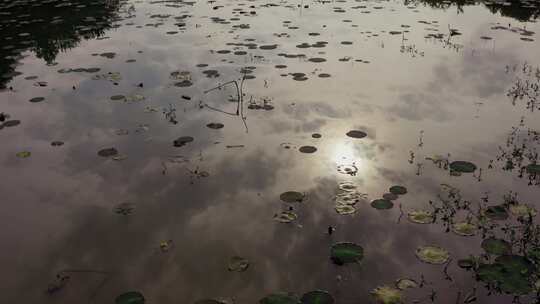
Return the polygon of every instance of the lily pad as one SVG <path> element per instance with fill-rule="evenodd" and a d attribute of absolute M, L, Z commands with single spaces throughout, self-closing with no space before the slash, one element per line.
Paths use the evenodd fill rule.
<path fill-rule="evenodd" d="M 411 222 L 419 224 L 428 224 L 433 223 L 434 219 L 433 213 L 429 211 L 421 210 L 416 210 L 408 212 L 408 218 Z"/>
<path fill-rule="evenodd" d="M 98 151 L 98 155 L 102 157 L 110 157 L 118 155 L 118 150 L 114 148 L 105 148 Z"/>
<path fill-rule="evenodd" d="M 123 95 L 114 95 L 110 97 L 111 100 L 116 101 L 125 100 L 126 97 Z"/>
<path fill-rule="evenodd" d="M 407 278 L 403 278 L 398 280 L 397 280 L 395 284 L 398 289 L 403 290 L 412 288 L 416 288 L 419 286 L 417 282 L 415 280 Z"/>
<path fill-rule="evenodd" d="M 46 99 L 43 97 L 33 97 L 35 98 L 31 98 L 29 101 L 29 102 L 36 103 L 44 101 Z"/>
<path fill-rule="evenodd" d="M 241 257 L 235 256 L 234 256 L 229 260 L 228 269 L 230 271 L 243 272 L 247 270 L 249 266 L 249 260 L 246 259 Z"/>
<path fill-rule="evenodd" d="M 338 243 L 334 244 L 331 248 L 331 257 L 332 261 L 336 264 L 341 265 L 349 263 L 356 263 L 360 261 L 363 257 L 363 248 L 359 245 L 354 243 L 346 242 Z"/>
<path fill-rule="evenodd" d="M 354 138 L 359 139 L 363 138 L 367 136 L 367 133 L 364 132 L 359 130 L 352 130 L 348 132 L 347 131 L 346 136 Z"/>
<path fill-rule="evenodd" d="M 391 209 L 393 207 L 393 203 L 389 200 L 385 199 L 377 199 L 371 202 L 371 206 L 376 209 L 381 210 Z"/>
<path fill-rule="evenodd" d="M 526 166 L 526 169 L 527 173 L 532 174 L 540 174 L 540 164 L 530 164 Z"/>
<path fill-rule="evenodd" d="M 451 255 L 444 249 L 440 247 L 436 246 L 421 246 L 416 249 L 415 255 L 416 253 L 417 258 L 426 263 L 433 264 L 443 264 L 447 262 Z"/>
<path fill-rule="evenodd" d="M 474 172 L 477 168 L 476 165 L 470 162 L 464 161 L 454 161 L 449 165 L 451 170 L 456 172 L 463 173 L 470 173 Z"/>
<path fill-rule="evenodd" d="M 341 215 L 346 215 L 353 214 L 356 212 L 356 208 L 353 206 L 346 204 L 339 204 L 335 206 L 335 208 L 336 212 Z"/>
<path fill-rule="evenodd" d="M 313 146 L 303 146 L 299 148 L 299 151 L 303 153 L 313 153 L 317 151 L 317 148 Z"/>
<path fill-rule="evenodd" d="M 27 151 L 23 151 L 16 153 L 16 156 L 20 158 L 27 158 L 31 156 L 31 152 Z"/>
<path fill-rule="evenodd" d="M 60 141 L 53 141 L 52 143 L 51 141 L 51 146 L 55 146 L 56 147 L 64 145 L 64 142 Z"/>
<path fill-rule="evenodd" d="M 268 295 L 260 300 L 259 303 L 262 304 L 299 304 L 299 300 L 298 299 L 294 294 L 288 293 L 275 293 Z"/>
<path fill-rule="evenodd" d="M 509 211 L 515 216 L 521 217 L 525 217 L 532 216 L 532 217 L 536 216 L 537 212 L 537 210 L 533 207 L 531 207 L 526 204 L 514 204 L 509 206 Z"/>
<path fill-rule="evenodd" d="M 463 259 L 459 259 L 457 262 L 457 263 L 460 268 L 467 269 L 472 269 L 475 265 L 475 261 L 471 258 L 467 258 Z"/>
<path fill-rule="evenodd" d="M 206 125 L 208 128 L 213 129 L 220 129 L 224 127 L 224 124 L 220 123 L 210 123 Z"/>
<path fill-rule="evenodd" d="M 474 224 L 467 222 L 457 222 L 452 225 L 452 231 L 456 234 L 460 235 L 461 236 L 473 236 L 475 235 L 477 230 L 477 226 Z"/>
<path fill-rule="evenodd" d="M 504 220 L 508 219 L 509 216 L 506 207 L 503 205 L 494 205 L 496 206 L 492 206 L 488 207 L 484 213 L 484 215 L 488 218 L 492 220 Z"/>
<path fill-rule="evenodd" d="M 290 223 L 297 219 L 297 217 L 296 213 L 289 211 L 284 211 L 274 216 L 274 220 L 275 220 L 282 223 Z"/>
<path fill-rule="evenodd" d="M 282 193 L 280 196 L 280 200 L 282 200 L 284 202 L 289 203 L 302 202 L 305 198 L 305 194 L 295 191 L 289 191 Z"/>
<path fill-rule="evenodd" d="M 521 295 L 526 294 L 532 291 L 532 287 L 530 281 L 530 276 L 535 270 L 534 264 L 524 257 L 515 255 L 502 255 L 497 258 L 493 264 L 481 264 L 476 271 L 477 278 L 485 283 L 494 284 L 500 288 L 503 292 L 515 295 Z"/>
<path fill-rule="evenodd" d="M 116 297 L 115 302 L 115 304 L 144 304 L 145 302 L 144 296 L 139 292 L 135 291 L 131 291 L 122 294 Z"/>
<path fill-rule="evenodd" d="M 371 291 L 371 295 L 373 296 L 377 303 L 384 304 L 398 304 L 402 303 L 403 298 L 400 290 L 393 287 L 387 286 L 380 286 Z"/>
<path fill-rule="evenodd" d="M 303 304 L 332 304 L 334 303 L 334 299 L 327 291 L 319 290 L 315 290 L 306 293 L 302 296 L 300 302 Z"/>
<path fill-rule="evenodd" d="M 511 245 L 507 242 L 504 240 L 492 237 L 490 238 L 484 239 L 481 244 L 481 246 L 486 252 L 486 253 L 494 255 L 501 255 L 510 254 L 512 249 Z"/>
<path fill-rule="evenodd" d="M 173 145 L 176 147 L 181 147 L 187 144 L 188 143 L 192 142 L 194 139 L 193 137 L 189 136 L 182 136 L 175 140 L 174 139 Z"/>
<path fill-rule="evenodd" d="M 396 185 L 389 188 L 389 192 L 398 195 L 403 195 L 407 193 L 407 188 L 403 186 Z"/>

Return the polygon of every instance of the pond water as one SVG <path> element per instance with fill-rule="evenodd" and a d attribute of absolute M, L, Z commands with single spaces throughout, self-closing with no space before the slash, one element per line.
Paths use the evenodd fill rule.
<path fill-rule="evenodd" d="M 0 168 L 1 303 L 198 303 L 333 303 L 536 303 L 540 284 L 540 226 L 535 216 L 540 192 L 540 86 L 539 2 L 533 1 L 352 1 L 296 1 L 62 0 L 0 1 Z"/>

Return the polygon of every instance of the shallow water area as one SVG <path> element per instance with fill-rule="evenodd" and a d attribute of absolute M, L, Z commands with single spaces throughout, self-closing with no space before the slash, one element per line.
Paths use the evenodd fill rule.
<path fill-rule="evenodd" d="M 540 283 L 540 228 L 537 217 L 540 174 L 538 155 L 540 144 L 540 44 L 538 40 L 540 5 L 535 1 L 285 1 L 73 0 L 0 1 L 0 173 L 0 222 L 2 303 L 197 303 L 331 303 L 509 303 L 518 297 L 522 303 L 534 303 Z"/>

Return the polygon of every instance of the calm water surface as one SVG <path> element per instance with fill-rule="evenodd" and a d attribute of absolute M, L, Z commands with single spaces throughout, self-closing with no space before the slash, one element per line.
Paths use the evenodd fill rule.
<path fill-rule="evenodd" d="M 224 303 L 255 303 L 270 294 L 284 291 L 300 295 L 315 289 L 327 290 L 338 303 L 377 303 L 376 287 L 387 286 L 396 295 L 385 303 L 535 303 L 539 261 L 532 252 L 540 245 L 540 229 L 535 218 L 516 215 L 515 206 L 539 208 L 540 171 L 536 166 L 540 144 L 540 79 L 539 2 L 437 1 L 196 1 L 39 0 L 13 1 L 0 1 L 0 140 L 1 204 L 0 303 L 114 303 L 118 296 L 129 291 L 141 292 L 147 303 L 192 303 L 204 299 L 216 299 Z M 487 238 L 503 239 L 511 247 L 502 255 L 525 257 L 529 268 L 512 281 L 483 279 L 480 267 L 500 261 L 480 245 Z M 351 241 L 363 247 L 363 258 L 357 263 L 337 265 L 329 258 L 332 244 Z M 439 246 L 449 254 L 440 265 L 425 263 L 416 254 L 419 246 Z M 414 209 L 437 213 L 433 223 L 417 224 L 408 219 Z M 464 237 L 446 227 L 462 220 L 481 228 Z M 342 214 L 336 211 L 336 200 L 349 190 L 357 200 Z M 468 161 L 476 167 L 473 173 L 457 173 L 447 165 L 455 161 Z M 246 271 L 229 271 L 229 261 L 235 255 L 250 261 Z M 501 205 L 508 219 L 485 218 L 487 207 Z M 394 199 L 391 209 L 373 209 L 371 202 L 383 196 Z M 400 291 L 394 285 L 399 278 L 412 278 L 419 286 Z M 302 192 L 301 202 L 283 202 L 281 194 L 288 191 Z M 394 198 L 387 194 L 393 184 L 407 187 L 407 193 Z M 458 261 L 475 255 L 473 269 L 458 267 Z M 350 130 L 358 130 L 361 138 L 346 135 Z M 277 220 L 285 210 L 284 222 Z"/>

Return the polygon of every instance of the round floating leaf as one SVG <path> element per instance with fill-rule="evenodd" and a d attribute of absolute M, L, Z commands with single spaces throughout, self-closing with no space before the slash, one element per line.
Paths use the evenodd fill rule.
<path fill-rule="evenodd" d="M 322 137 L 322 135 L 318 133 L 313 133 L 312 136 L 312 138 L 314 138 L 318 139 Z"/>
<path fill-rule="evenodd" d="M 449 252 L 444 249 L 440 247 L 436 246 L 421 246 L 417 248 L 415 253 L 417 257 L 422 261 L 426 263 L 433 264 L 443 264 L 447 262 L 450 257 Z"/>
<path fill-rule="evenodd" d="M 395 285 L 398 289 L 403 290 L 411 288 L 416 288 L 419 286 L 417 282 L 415 280 L 407 278 L 403 278 L 398 280 L 397 280 Z"/>
<path fill-rule="evenodd" d="M 299 304 L 299 300 L 298 299 L 295 295 L 287 293 L 275 293 L 266 296 L 259 301 L 260 304 Z"/>
<path fill-rule="evenodd" d="M 29 101 L 29 102 L 36 103 L 44 101 L 46 99 L 43 97 L 33 97 L 35 98 L 31 98 Z"/>
<path fill-rule="evenodd" d="M 535 270 L 535 266 L 529 260 L 524 257 L 515 255 L 502 255 L 497 258 L 493 264 L 484 264 L 479 266 L 476 272 L 478 279 L 487 283 L 496 284 L 503 292 L 515 295 L 519 295 L 526 294 L 532 291 L 532 287 L 530 283 L 530 276 Z"/>
<path fill-rule="evenodd" d="M 376 209 L 381 210 L 391 209 L 393 207 L 393 203 L 389 200 L 385 199 L 377 199 L 371 202 L 371 206 Z"/>
<path fill-rule="evenodd" d="M 313 146 L 303 146 L 299 148 L 299 151 L 303 153 L 313 153 L 317 151 L 317 148 Z"/>
<path fill-rule="evenodd" d="M 189 136 L 182 136 L 175 140 L 174 139 L 173 145 L 176 147 L 181 147 L 188 143 L 192 142 L 194 139 L 193 137 Z"/>
<path fill-rule="evenodd" d="M 335 208 L 336 212 L 341 215 L 347 215 L 352 214 L 356 212 L 356 208 L 350 205 L 346 204 L 339 204 L 335 206 Z"/>
<path fill-rule="evenodd" d="M 124 100 L 127 98 L 123 95 L 114 95 L 110 97 L 111 100 L 116 101 Z"/>
<path fill-rule="evenodd" d="M 453 171 L 461 173 L 471 173 L 475 171 L 477 169 L 476 165 L 470 162 L 464 161 L 455 161 L 451 163 L 450 164 L 450 169 Z"/>
<path fill-rule="evenodd" d="M 398 195 L 403 195 L 407 193 L 407 188 L 403 186 L 396 185 L 389 188 L 389 192 Z"/>
<path fill-rule="evenodd" d="M 540 174 L 540 164 L 530 164 L 526 166 L 526 169 L 527 173 L 532 174 Z"/>
<path fill-rule="evenodd" d="M 457 222 L 452 225 L 452 231 L 456 234 L 463 236 L 473 236 L 475 235 L 477 230 L 477 226 L 474 224 L 467 222 Z"/>
<path fill-rule="evenodd" d="M 20 158 L 27 158 L 31 156 L 31 152 L 27 151 L 23 151 L 16 153 L 16 156 Z"/>
<path fill-rule="evenodd" d="M 116 297 L 115 302 L 117 304 L 144 304 L 145 302 L 144 296 L 139 292 L 134 291 L 130 291 L 122 294 Z"/>
<path fill-rule="evenodd" d="M 301 303 L 304 304 L 333 304 L 334 302 L 334 298 L 326 291 L 318 290 L 314 290 L 316 291 L 311 291 L 304 294 L 301 298 Z"/>
<path fill-rule="evenodd" d="M 535 272 L 535 266 L 530 260 L 525 257 L 516 255 L 503 255 L 496 257 L 495 262 L 500 264 L 504 267 L 506 272 L 522 274 L 527 276 Z"/>
<path fill-rule="evenodd" d="M 282 223 L 289 223 L 297 219 L 297 215 L 293 212 L 289 211 L 284 211 L 274 216 L 274 220 L 275 220 Z"/>
<path fill-rule="evenodd" d="M 402 295 L 400 290 L 392 287 L 386 286 L 381 286 L 371 291 L 371 295 L 373 296 L 377 303 L 384 304 L 398 304 L 402 303 Z"/>
<path fill-rule="evenodd" d="M 114 148 L 106 148 L 98 151 L 98 155 L 102 157 L 110 157 L 118 155 L 118 150 Z"/>
<path fill-rule="evenodd" d="M 229 260 L 228 269 L 230 271 L 242 272 L 248 269 L 249 265 L 249 260 L 246 259 L 241 257 L 235 256 L 234 256 Z"/>
<path fill-rule="evenodd" d="M 494 255 L 503 255 L 510 254 L 512 249 L 510 244 L 503 240 L 492 237 L 490 238 L 484 239 L 481 244 L 481 246 L 486 252 L 486 253 Z"/>
<path fill-rule="evenodd" d="M 289 191 L 282 193 L 280 196 L 280 200 L 287 203 L 301 202 L 304 200 L 305 196 L 305 194 L 295 191 Z"/>
<path fill-rule="evenodd" d="M 432 213 L 428 211 L 422 210 L 416 210 L 408 212 L 408 218 L 411 222 L 419 224 L 428 224 L 433 223 L 434 219 L 434 217 Z"/>
<path fill-rule="evenodd" d="M 481 264 L 476 270 L 476 274 L 479 280 L 484 282 L 487 283 L 496 283 L 500 281 L 504 275 L 504 270 L 502 265 L 498 264 Z"/>
<path fill-rule="evenodd" d="M 523 217 L 527 217 L 531 216 L 532 217 L 536 216 L 537 212 L 536 209 L 525 204 L 513 204 L 509 206 L 510 213 L 511 212 L 514 216 Z"/>
<path fill-rule="evenodd" d="M 349 137 L 360 139 L 366 137 L 367 135 L 368 134 L 364 132 L 359 130 L 352 130 L 348 132 L 345 134 Z"/>
<path fill-rule="evenodd" d="M 64 142 L 60 141 L 53 141 L 52 143 L 51 141 L 51 146 L 55 146 L 56 147 L 64 145 Z"/>
<path fill-rule="evenodd" d="M 220 123 L 210 123 L 206 125 L 208 128 L 213 129 L 220 129 L 224 127 L 224 124 Z"/>
<path fill-rule="evenodd" d="M 492 220 L 504 220 L 508 219 L 509 216 L 506 207 L 503 205 L 495 205 L 497 206 L 492 206 L 488 207 L 484 213 L 484 215 L 488 218 Z"/>
<path fill-rule="evenodd" d="M 335 244 L 331 247 L 331 258 L 333 262 L 339 265 L 350 263 L 355 263 L 360 261 L 363 257 L 363 249 L 360 245 L 353 243 L 348 242 L 339 243 Z"/>
<path fill-rule="evenodd" d="M 16 126 L 20 124 L 20 120 L 10 120 L 5 122 L 1 125 L 4 127 L 12 127 Z"/>
<path fill-rule="evenodd" d="M 467 258 L 465 259 L 459 259 L 457 263 L 460 268 L 467 269 L 472 269 L 475 265 L 475 261 L 471 258 Z"/>

